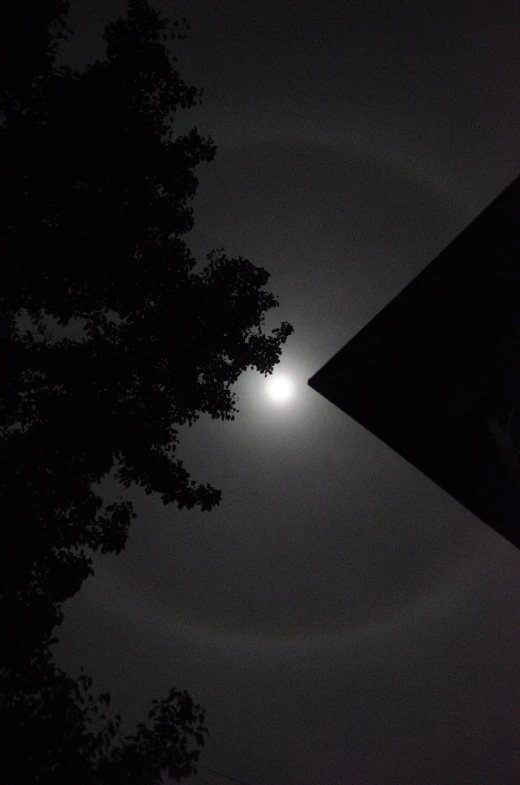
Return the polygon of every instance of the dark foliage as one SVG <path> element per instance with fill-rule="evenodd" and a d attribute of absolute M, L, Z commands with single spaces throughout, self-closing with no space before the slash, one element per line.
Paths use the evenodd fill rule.
<path fill-rule="evenodd" d="M 0 737 L 2 741 L 4 767 L 13 773 L 13 781 L 35 785 L 149 785 L 162 782 L 162 772 L 178 781 L 196 770 L 195 763 L 207 732 L 204 723 L 204 713 L 187 693 L 172 689 L 163 701 L 153 700 L 147 723 L 140 723 L 133 734 L 122 734 L 120 715 L 109 715 L 110 696 L 107 692 L 94 697 L 91 692 L 92 680 L 83 673 L 75 680 L 55 666 L 47 646 L 35 650 L 23 669 L 8 672 L 0 669 L 0 690 L 2 697 L 0 716 Z"/>
<path fill-rule="evenodd" d="M 175 111 L 193 106 L 201 92 L 181 81 L 167 48 L 167 39 L 184 35 L 141 0 L 130 1 L 127 16 L 106 28 L 107 58 L 77 73 L 45 61 L 46 69 L 23 91 L 3 91 L 4 124 L 0 144 L 4 157 L 14 162 L 14 185 L 3 233 L 2 341 L 8 372 L 2 403 L 4 521 L 11 523 L 3 555 L 11 587 L 16 572 L 25 588 L 36 564 L 40 589 L 59 603 L 76 592 L 90 568 L 85 549 L 119 552 L 123 547 L 134 510 L 123 498 L 107 508 L 91 488 L 114 468 L 124 488 L 134 484 L 161 495 L 164 503 L 209 510 L 220 502 L 220 492 L 208 484 L 196 484 L 177 456 L 178 427 L 205 415 L 232 420 L 236 408 L 231 386 L 248 366 L 270 373 L 292 328 L 286 322 L 267 336 L 262 330 L 264 314 L 278 303 L 264 288 L 269 274 L 242 258 L 228 259 L 222 250 L 210 252 L 207 265 L 200 273 L 182 237 L 194 224 L 189 201 L 196 189 L 195 165 L 212 159 L 216 146 L 195 131 L 175 138 Z M 83 324 L 82 339 L 58 338 L 47 329 L 49 316 L 60 325 Z M 25 313 L 33 327 L 19 335 L 16 318 Z"/>
<path fill-rule="evenodd" d="M 164 503 L 209 511 L 220 502 L 220 490 L 193 480 L 177 454 L 179 428 L 203 415 L 232 420 L 237 406 L 232 386 L 247 367 L 270 374 L 292 329 L 285 321 L 268 336 L 263 329 L 265 315 L 278 301 L 264 289 L 270 274 L 243 258 L 229 259 L 221 248 L 208 254 L 206 267 L 200 271 L 182 237 L 193 227 L 191 200 L 197 188 L 196 166 L 213 159 L 217 146 L 194 130 L 176 136 L 176 112 L 196 106 L 202 92 L 182 82 L 169 48 L 186 35 L 187 23 L 171 23 L 142 0 L 129 0 L 126 16 L 106 28 L 106 57 L 80 72 L 54 64 L 59 39 L 68 35 L 65 0 L 41 0 L 13 5 L 2 55 L 5 67 L 0 84 L 0 254 L 0 358 L 6 372 L 1 383 L 0 420 L 2 539 L 0 585 L 2 633 L 9 645 L 0 647 L 3 685 L 11 684 L 8 711 L 41 675 L 38 697 L 27 703 L 29 734 L 46 721 L 46 706 L 53 691 L 64 695 L 64 711 L 81 712 L 71 725 L 86 733 L 77 695 L 78 685 L 47 662 L 49 636 L 62 617 L 61 604 L 76 593 L 92 571 L 91 551 L 119 553 L 124 547 L 134 511 L 123 490 L 135 485 L 160 495 Z M 108 764 L 96 765 L 96 782 L 134 782 L 131 772 L 141 772 L 135 782 L 158 781 L 151 770 L 139 769 L 152 749 L 157 760 L 169 761 L 156 723 L 155 731 L 144 730 Z M 122 486 L 121 498 L 107 505 L 92 487 L 114 470 Z M 180 775 L 189 773 L 192 759 L 179 736 L 172 765 Z M 160 727 L 175 735 L 179 720 L 162 708 Z M 74 339 L 59 332 L 75 326 Z M 92 775 L 92 760 L 86 756 L 85 770 Z M 35 782 L 62 782 L 56 779 L 30 779 Z M 202 744 L 200 728 L 192 739 Z"/>

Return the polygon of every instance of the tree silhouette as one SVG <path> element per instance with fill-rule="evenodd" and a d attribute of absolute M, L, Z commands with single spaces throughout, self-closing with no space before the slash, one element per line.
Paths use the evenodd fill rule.
<path fill-rule="evenodd" d="M 210 252 L 202 270 L 182 239 L 194 225 L 191 202 L 197 188 L 196 166 L 213 159 L 217 145 L 194 129 L 176 136 L 177 113 L 197 105 L 203 92 L 182 81 L 169 48 L 186 35 L 187 22 L 170 22 L 144 0 L 129 0 L 126 15 L 105 28 L 106 57 L 79 72 L 55 62 L 58 41 L 69 33 L 64 19 L 69 4 L 63 0 L 39 0 L 35 5 L 24 0 L 13 12 L 2 55 L 6 69 L 0 81 L 0 252 L 2 256 L 0 291 L 0 350 L 5 374 L 1 383 L 0 418 L 2 545 L 0 560 L 0 618 L 5 645 L 0 646 L 0 677 L 9 694 L 0 718 L 5 735 L 16 720 L 29 735 L 40 733 L 60 758 L 57 724 L 45 718 L 52 693 L 64 695 L 64 715 L 76 712 L 78 731 L 86 734 L 78 696 L 81 685 L 53 667 L 49 646 L 51 631 L 62 619 L 61 603 L 75 594 L 92 571 L 91 551 L 121 552 L 135 511 L 123 493 L 108 505 L 92 488 L 113 471 L 124 489 L 134 485 L 161 496 L 163 503 L 209 511 L 220 502 L 220 490 L 193 480 L 177 454 L 180 426 L 191 424 L 201 415 L 232 420 L 237 406 L 232 386 L 247 367 L 270 374 L 293 327 L 285 322 L 266 335 L 264 316 L 279 303 L 265 288 L 270 274 L 243 258 L 228 258 L 222 248 Z M 85 752 L 84 775 L 72 748 L 104 751 L 89 738 L 83 747 L 67 736 L 76 782 L 159 782 L 152 757 L 182 776 L 190 772 L 191 760 L 181 734 L 169 752 L 165 738 L 177 734 L 181 717 L 161 705 L 154 731 L 141 728 L 135 739 L 98 765 Z M 61 782 L 57 768 L 35 777 L 40 758 L 28 782 Z M 198 745 L 204 741 L 199 728 L 193 737 Z"/>
<path fill-rule="evenodd" d="M 28 88 L 34 80 L 53 67 L 60 40 L 66 39 L 70 30 L 64 21 L 70 5 L 68 0 L 18 0 L 18 2 L 9 4 L 4 10 L 3 18 L 4 22 L 0 34 L 1 47 L 0 52 L 0 85 L 10 92 Z"/>
<path fill-rule="evenodd" d="M 108 693 L 92 696 L 92 680 L 83 673 L 75 680 L 56 667 L 47 648 L 37 648 L 26 663 L 23 671 L 0 673 L 0 687 L 2 698 L 0 725 L 5 770 L 15 772 L 17 782 L 35 785 L 118 785 L 160 784 L 163 773 L 178 780 L 196 771 L 195 764 L 207 733 L 204 712 L 187 693 L 172 689 L 163 701 L 153 700 L 148 716 L 149 723 L 139 723 L 133 733 L 122 734 L 121 715 L 109 715 L 110 697 Z"/>
<path fill-rule="evenodd" d="M 185 25 L 171 24 L 143 0 L 129 0 L 127 16 L 106 27 L 106 57 L 79 73 L 45 59 L 45 67 L 25 90 L 3 91 L 1 150 L 15 164 L 11 194 L 2 234 L 5 284 L 1 297 L 5 323 L 3 333 L 9 372 L 2 414 L 3 450 L 7 469 L 3 482 L 4 529 L 8 530 L 3 568 L 25 588 L 36 564 L 42 594 L 59 603 L 76 591 L 89 572 L 90 561 L 85 549 L 118 552 L 124 547 L 133 506 L 122 498 L 106 508 L 91 488 L 114 468 L 123 487 L 137 485 L 160 494 L 164 503 L 210 511 L 220 500 L 220 492 L 208 484 L 196 484 L 177 455 L 179 425 L 191 424 L 202 414 L 230 420 L 237 407 L 232 385 L 247 367 L 270 374 L 292 329 L 285 321 L 268 336 L 263 331 L 264 314 L 278 304 L 275 296 L 263 290 L 270 274 L 243 258 L 229 259 L 221 249 L 209 252 L 207 265 L 200 272 L 182 237 L 194 226 L 190 201 L 196 190 L 195 166 L 214 157 L 216 146 L 193 130 L 175 137 L 175 112 L 196 105 L 201 92 L 181 81 L 166 43 L 184 36 Z M 61 326 L 81 324 L 81 339 L 59 338 L 49 328 L 49 318 Z M 16 327 L 21 313 L 32 326 L 22 334 Z"/>

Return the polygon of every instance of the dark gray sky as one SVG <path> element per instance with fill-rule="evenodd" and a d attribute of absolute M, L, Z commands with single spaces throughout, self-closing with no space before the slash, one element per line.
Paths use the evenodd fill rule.
<path fill-rule="evenodd" d="M 151 698 L 162 696 L 172 685 L 187 689 L 206 707 L 210 738 L 200 763 L 253 785 L 403 785 L 503 785 L 520 781 L 520 581 L 518 552 L 380 442 L 306 386 L 306 381 L 440 251 L 519 173 L 520 6 L 512 2 L 383 2 L 261 2 L 184 0 L 160 5 L 172 16 L 187 16 L 193 30 L 177 52 L 182 77 L 206 89 L 203 107 L 187 114 L 187 124 L 212 135 L 220 147 L 214 162 L 201 168 L 193 231 L 186 241 L 200 258 L 217 246 L 271 270 L 270 287 L 282 300 L 272 322 L 287 318 L 295 327 L 279 366 L 298 383 L 293 405 L 276 409 L 265 400 L 262 376 L 248 372 L 238 384 L 241 411 L 233 424 L 202 420 L 186 433 L 180 454 L 195 478 L 223 489 L 222 506 L 210 514 L 165 509 L 159 500 L 134 493 L 138 514 L 125 553 L 96 561 L 96 575 L 67 606 L 58 659 L 73 671 L 82 663 L 129 720 L 141 718 Z M 71 53 L 80 62 L 98 54 L 102 25 L 125 8 L 122 2 L 72 0 L 71 25 L 80 32 Z M 216 785 L 228 782 L 203 768 L 199 776 Z"/>

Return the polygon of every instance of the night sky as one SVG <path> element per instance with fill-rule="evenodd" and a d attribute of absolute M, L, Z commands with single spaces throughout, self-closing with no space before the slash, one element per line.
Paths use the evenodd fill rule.
<path fill-rule="evenodd" d="M 220 144 L 214 163 L 200 166 L 194 230 L 185 240 L 201 262 L 213 247 L 244 257 L 272 272 L 268 288 L 281 298 L 267 325 L 286 319 L 295 327 L 276 370 L 293 378 L 295 397 L 281 406 L 269 400 L 263 376 L 249 371 L 237 385 L 240 412 L 233 423 L 204 419 L 183 431 L 179 455 L 195 479 L 223 489 L 222 505 L 211 513 L 179 511 L 136 491 L 131 494 L 139 513 L 123 555 L 96 558 L 96 574 L 66 606 L 57 661 L 75 673 L 82 663 L 99 690 L 111 689 L 115 707 L 131 722 L 142 718 L 152 697 L 162 697 L 172 685 L 189 691 L 206 709 L 210 736 L 200 764 L 253 785 L 488 785 L 520 782 L 520 553 L 383 444 L 306 386 L 309 378 L 452 240 L 520 172 L 520 6 L 512 2 L 410 2 L 258 2 L 182 0 L 158 5 L 172 18 L 186 16 L 193 29 L 175 51 L 183 79 L 205 89 L 203 106 L 185 114 L 178 131 L 195 126 Z M 78 34 L 62 55 L 77 65 L 101 55 L 102 25 L 125 10 L 123 2 L 73 0 L 69 21 Z M 229 781 L 201 767 L 198 777 L 218 785 Z M 108 481 L 106 494 L 118 492 Z"/>

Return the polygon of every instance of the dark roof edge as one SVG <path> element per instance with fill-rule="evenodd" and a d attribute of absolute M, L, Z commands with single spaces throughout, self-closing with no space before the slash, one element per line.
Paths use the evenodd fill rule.
<path fill-rule="evenodd" d="M 516 190 L 520 191 L 520 176 L 518 176 L 487 205 L 454 239 L 449 242 L 446 247 L 396 295 L 339 350 L 307 381 L 308 385 L 317 392 L 325 395 L 325 379 L 330 376 L 331 370 L 337 366 L 342 357 L 347 351 L 350 353 L 361 344 L 365 343 L 369 335 L 377 331 L 380 324 L 388 320 L 397 305 L 417 290 L 428 279 L 432 277 L 432 271 L 440 267 L 451 258 L 461 245 L 470 245 L 475 242 L 482 231 L 482 226 L 484 222 L 488 223 L 493 213 L 499 213 L 502 203 L 507 203 L 511 196 Z"/>

